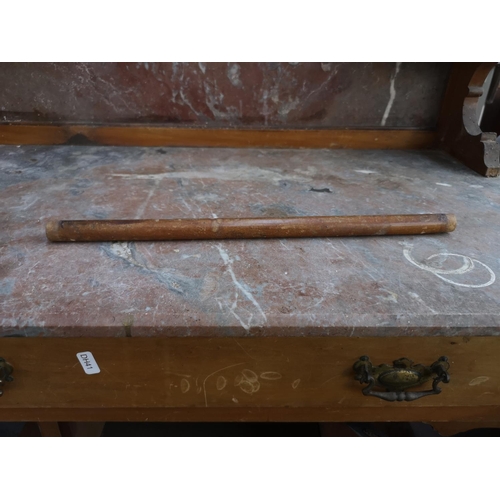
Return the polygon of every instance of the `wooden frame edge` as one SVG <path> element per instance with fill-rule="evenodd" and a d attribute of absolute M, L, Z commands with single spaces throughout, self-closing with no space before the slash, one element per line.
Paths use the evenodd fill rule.
<path fill-rule="evenodd" d="M 358 129 L 303 130 L 293 129 L 288 130 L 183 128 L 139 125 L 103 126 L 79 125 L 38 125 L 6 124 L 0 126 L 0 145 L 61 145 L 65 144 L 82 145 L 133 146 L 168 147 L 227 147 L 242 148 L 246 147 L 295 148 L 364 149 L 428 149 L 437 146 L 437 131 L 422 130 Z"/>

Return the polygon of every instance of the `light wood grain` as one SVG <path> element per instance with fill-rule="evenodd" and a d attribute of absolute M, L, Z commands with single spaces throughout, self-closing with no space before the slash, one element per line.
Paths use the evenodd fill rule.
<path fill-rule="evenodd" d="M 348 129 L 314 130 L 212 129 L 180 128 L 136 125 L 124 126 L 41 125 L 16 125 L 0 125 L 0 143 L 19 145 L 53 145 L 69 143 L 126 146 L 173 146 L 196 147 L 263 147 L 280 148 L 383 149 L 426 149 L 435 147 L 437 136 L 435 131 L 409 130 L 396 130 L 382 129 L 378 130 Z"/>
<path fill-rule="evenodd" d="M 492 337 L 460 338 L 436 337 L 428 338 L 397 337 L 393 338 L 182 338 L 75 338 L 71 339 L 37 338 L 28 339 L 6 338 L 0 340 L 0 352 L 15 368 L 14 381 L 6 386 L 0 402 L 0 420 L 81 421 L 134 420 L 139 421 L 230 421 L 234 420 L 331 421 L 489 421 L 498 420 L 500 405 L 500 366 L 498 362 L 500 338 Z M 360 384 L 353 379 L 352 364 L 363 354 L 369 355 L 374 363 L 390 362 L 404 355 L 419 363 L 430 364 L 441 355 L 449 356 L 451 382 L 443 387 L 442 393 L 410 402 L 391 403 L 362 395 Z M 88 350 L 93 353 L 102 372 L 95 375 L 85 375 L 75 353 Z"/>
<path fill-rule="evenodd" d="M 316 216 L 304 217 L 259 218 L 178 219 L 106 220 L 51 220 L 46 225 L 46 235 L 49 240 L 55 242 L 109 241 L 198 240 L 266 238 L 301 238 L 355 236 L 410 235 L 450 232 L 456 228 L 456 218 L 454 214 L 405 214 L 401 215 Z"/>

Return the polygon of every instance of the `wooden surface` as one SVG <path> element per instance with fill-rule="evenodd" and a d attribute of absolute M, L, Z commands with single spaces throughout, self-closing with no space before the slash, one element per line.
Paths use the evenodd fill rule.
<path fill-rule="evenodd" d="M 500 339 L 492 337 L 464 338 L 433 337 L 424 339 L 414 338 L 283 338 L 201 339 L 0 339 L 0 354 L 14 365 L 14 382 L 8 384 L 0 401 L 0 421 L 94 421 L 127 420 L 145 421 L 188 420 L 205 421 L 220 420 L 373 421 L 388 420 L 399 421 L 498 420 L 500 413 L 500 363 Z M 450 358 L 450 384 L 442 384 L 442 393 L 410 402 L 389 402 L 361 395 L 362 386 L 353 378 L 352 364 L 363 354 L 368 354 L 374 363 L 385 363 L 406 355 L 419 363 L 430 364 L 443 354 Z M 101 373 L 86 375 L 75 355 L 84 351 L 92 351 Z"/>
<path fill-rule="evenodd" d="M 380 127 L 426 129 L 435 128 L 440 104 L 450 69 L 450 63 L 234 63 L 112 63 L 0 63 L 0 122 L 23 123 L 78 123 L 86 124 L 147 123 L 218 128 L 375 128 Z"/>
<path fill-rule="evenodd" d="M 36 125 L 8 124 L 0 126 L 0 144 L 21 145 L 57 145 L 64 144 L 87 145 L 142 146 L 158 147 L 164 146 L 205 147 L 245 147 L 258 148 L 262 147 L 283 148 L 375 149 L 425 149 L 434 147 L 437 143 L 437 135 L 435 131 L 419 130 L 339 130 L 307 130 L 303 129 L 285 130 L 260 129 L 254 130 L 226 129 L 176 128 L 169 127 L 136 125 L 120 126 L 61 125 L 40 124 Z"/>
<path fill-rule="evenodd" d="M 416 235 L 450 232 L 456 228 L 456 217 L 452 214 L 427 214 L 409 215 L 398 215 L 286 217 L 278 218 L 267 218 L 167 219 L 117 220 L 53 220 L 46 223 L 46 237 L 53 242 L 93 242 L 136 241 L 206 240 L 231 239 L 338 237 L 353 236 Z"/>
<path fill-rule="evenodd" d="M 0 148 L 0 331 L 1 335 L 77 337 L 222 336 L 379 336 L 498 335 L 500 326 L 500 292 L 498 250 L 500 243 L 500 185 L 493 179 L 484 179 L 441 152 L 212 149 L 189 148 L 5 147 Z M 376 214 L 383 210 L 392 213 L 456 213 L 458 224 L 455 232 L 440 235 L 342 238 L 162 242 L 50 244 L 45 237 L 45 222 L 50 219 L 186 218 L 265 217 Z"/>

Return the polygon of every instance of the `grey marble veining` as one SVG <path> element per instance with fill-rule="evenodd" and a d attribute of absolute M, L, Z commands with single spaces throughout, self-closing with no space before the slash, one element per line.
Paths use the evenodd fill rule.
<path fill-rule="evenodd" d="M 226 336 L 299 335 L 496 335 L 499 330 L 500 278 L 500 181 L 480 177 L 441 152 L 415 151 L 290 150 L 84 147 L 1 147 L 0 157 L 0 335 L 45 336 L 170 336 L 222 335 Z M 459 225 L 454 233 L 438 235 L 350 238 L 68 244 L 48 243 L 43 228 L 48 218 L 166 218 L 423 213 L 456 213 Z"/>

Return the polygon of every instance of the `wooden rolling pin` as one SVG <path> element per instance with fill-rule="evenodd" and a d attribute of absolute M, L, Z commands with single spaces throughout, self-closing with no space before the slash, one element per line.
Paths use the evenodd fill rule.
<path fill-rule="evenodd" d="M 322 216 L 279 218 L 250 218 L 131 220 L 71 220 L 49 221 L 46 226 L 46 235 L 49 240 L 55 242 L 136 241 L 171 240 L 277 238 L 296 238 L 354 236 L 408 235 L 450 232 L 456 228 L 456 217 L 452 214 L 416 214 L 412 215 Z"/>

